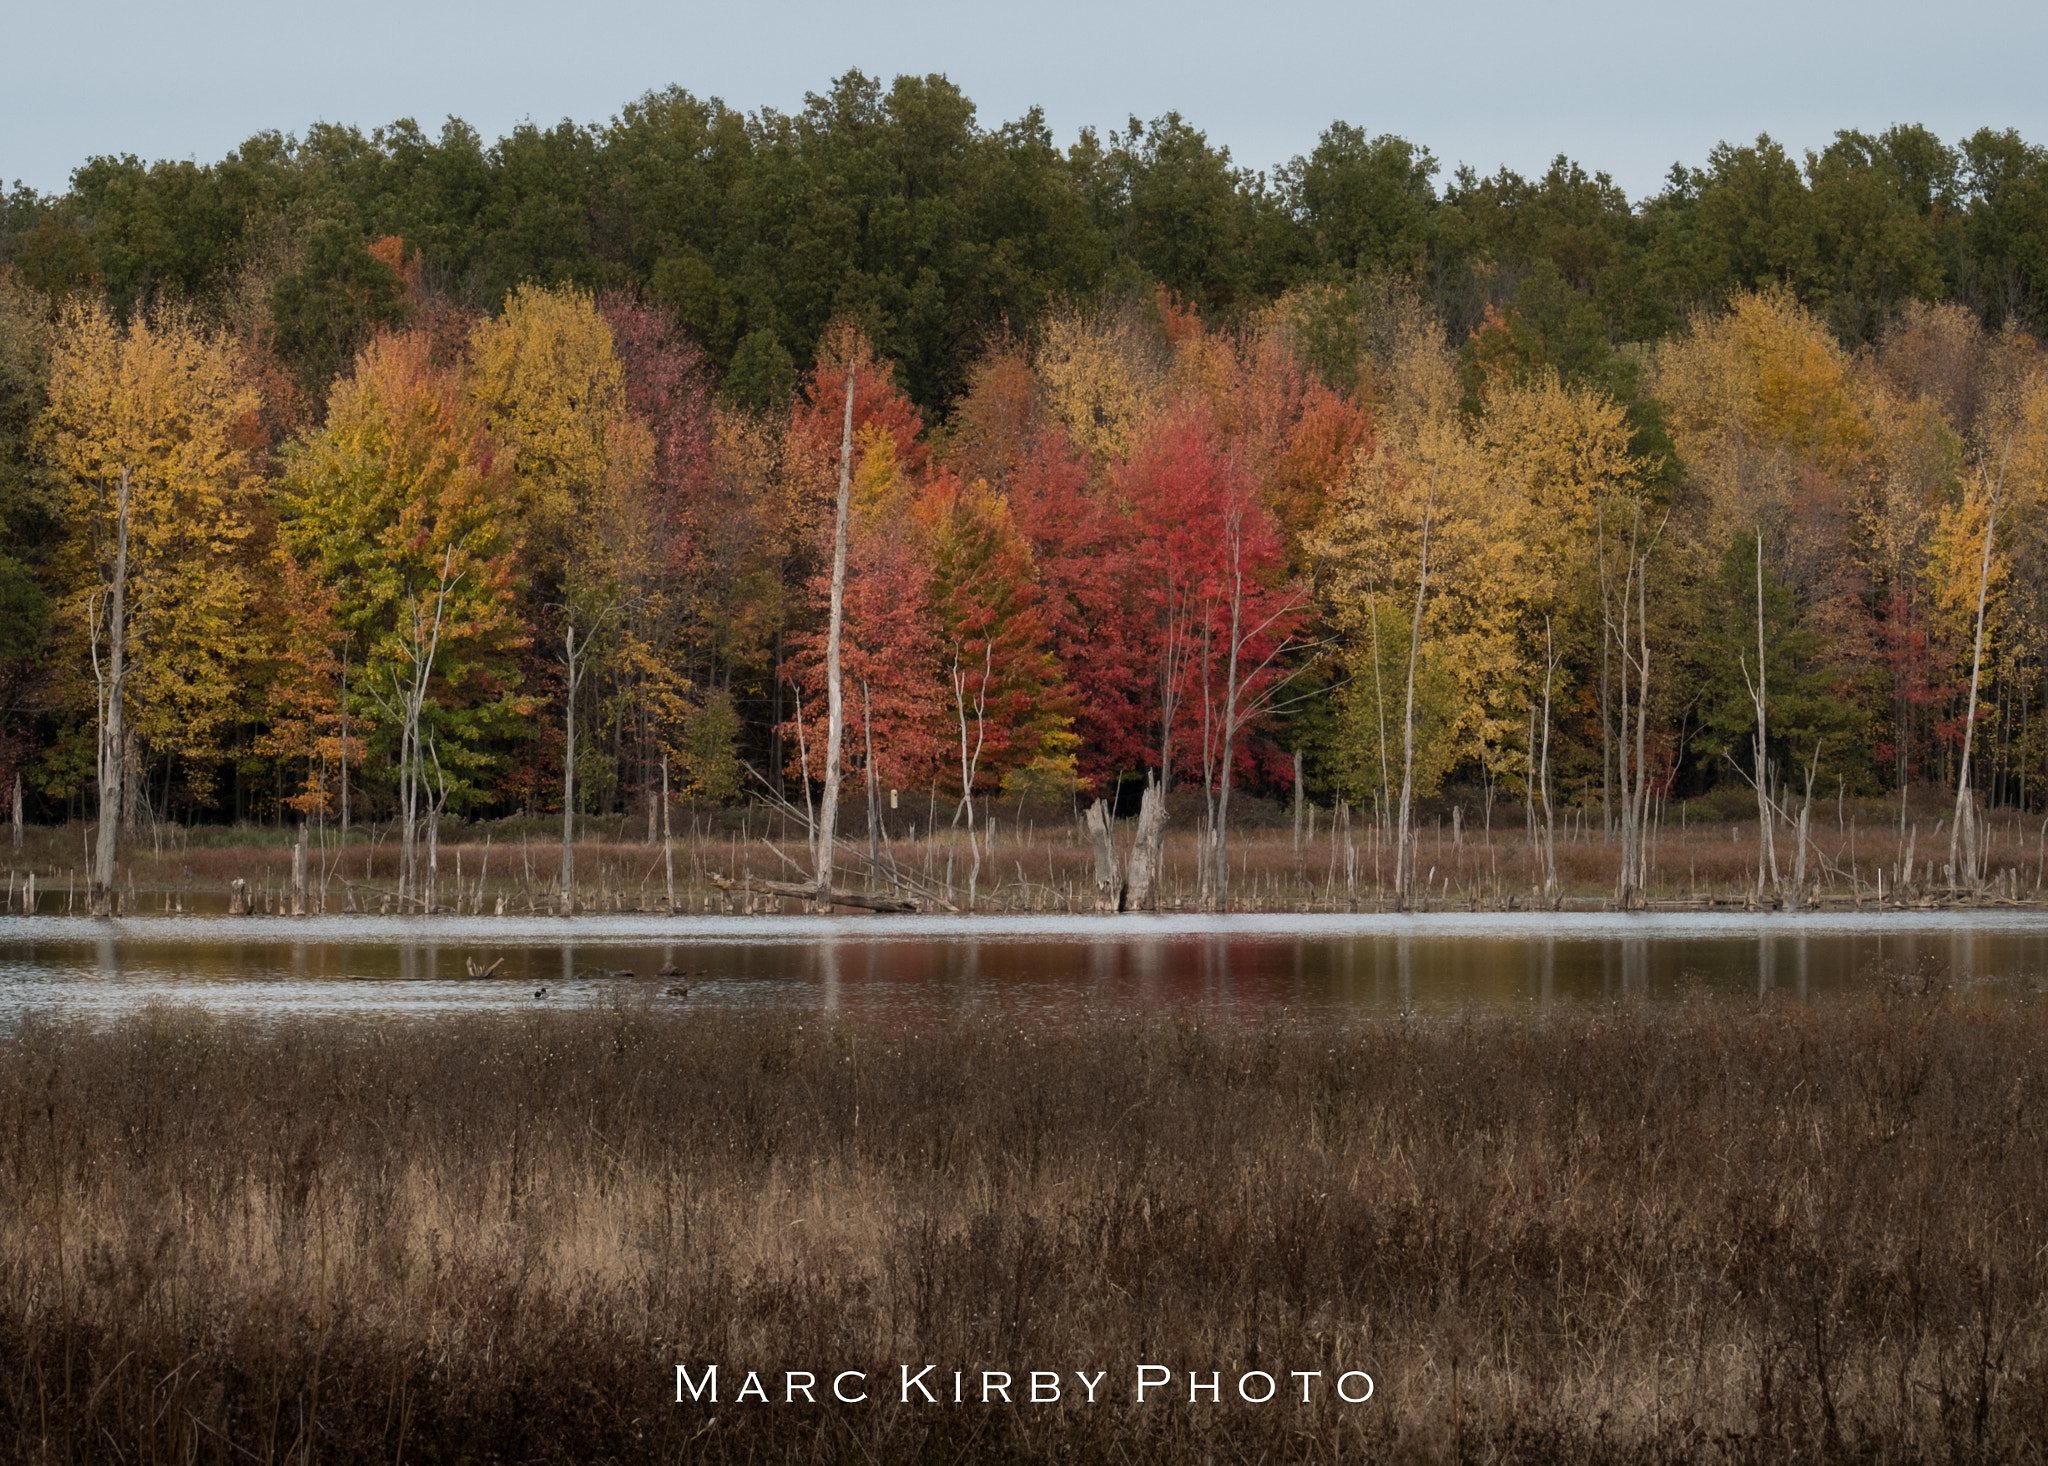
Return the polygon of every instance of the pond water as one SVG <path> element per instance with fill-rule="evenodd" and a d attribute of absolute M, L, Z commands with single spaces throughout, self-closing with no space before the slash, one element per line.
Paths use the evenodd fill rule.
<path fill-rule="evenodd" d="M 325 1014 L 408 1017 L 645 1002 L 660 1007 L 835 1013 L 866 1021 L 922 1023 L 960 1015 L 1187 1009 L 1259 1018 L 1283 1012 L 1340 1016 L 1753 997 L 1777 992 L 1800 999 L 1906 979 L 1951 981 L 1989 990 L 2032 991 L 2048 982 L 2048 911 L 1799 915 L 1511 915 L 948 918 L 279 918 L 153 917 L 110 921 L 48 916 L 0 918 L 0 1027 L 10 1028 L 28 1012 L 97 1019 L 162 1002 L 244 1015 Z M 469 962 L 500 965 L 489 980 L 467 980 Z"/>

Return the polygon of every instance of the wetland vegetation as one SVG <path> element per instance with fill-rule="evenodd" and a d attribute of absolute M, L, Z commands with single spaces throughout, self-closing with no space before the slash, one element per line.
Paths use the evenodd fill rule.
<path fill-rule="evenodd" d="M 1124 1016 L 965 1019 L 905 1029 L 637 1008 L 430 1023 L 229 1021 L 165 1009 L 91 1027 L 30 1018 L 0 1043 L 0 1430 L 16 1460 L 847 1460 L 2028 1460 L 2048 1429 L 2048 1332 L 2037 1222 L 2048 1202 L 2048 1005 L 1902 978 L 1856 998 L 1315 1023 Z M 1144 1363 L 1224 1374 L 1221 1403 L 1108 1390 L 1097 1404 L 900 1404 L 897 1367 L 1108 1370 L 1114 1387 Z M 675 1366 L 868 1372 L 867 1404 L 676 1404 Z M 1244 1404 L 1226 1382 L 1248 1369 L 1371 1371 L 1373 1401 Z"/>

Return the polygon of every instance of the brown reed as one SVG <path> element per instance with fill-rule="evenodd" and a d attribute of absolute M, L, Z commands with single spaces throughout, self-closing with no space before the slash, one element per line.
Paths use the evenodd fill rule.
<path fill-rule="evenodd" d="M 441 1023 L 241 1022 L 164 1009 L 102 1028 L 31 1019 L 0 1043 L 0 1441 L 17 1461 L 1261 1460 L 1708 1461 L 2039 1459 L 2048 1436 L 2048 1346 L 2042 1218 L 2048 1215 L 2048 1005 L 1894 986 L 1857 1000 L 1252 1026 L 1128 1014 L 881 1031 L 782 1017 L 611 1011 Z M 1110 1372 L 1098 1404 L 900 1404 L 897 1366 Z M 1373 1401 L 1243 1404 L 1230 1383 L 1247 1371 L 1336 1370 L 1370 1370 Z M 731 1398 L 745 1370 L 867 1371 L 866 1404 L 764 1404 Z M 675 1366 L 717 1363 L 723 1403 L 675 1403 Z M 1175 1369 L 1175 1388 L 1132 1402 L 1140 1362 Z M 1223 1400 L 1188 1402 L 1186 1371 L 1220 1371 Z"/>

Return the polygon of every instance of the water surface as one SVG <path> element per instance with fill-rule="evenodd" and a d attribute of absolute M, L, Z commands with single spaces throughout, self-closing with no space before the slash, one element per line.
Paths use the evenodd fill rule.
<path fill-rule="evenodd" d="M 2029 991 L 2048 981 L 2048 912 L 1804 914 L 1508 914 L 948 918 L 667 917 L 487 918 L 278 917 L 0 918 L 0 1024 L 11 1026 L 29 1011 L 98 1019 L 158 1002 L 254 1016 L 294 1013 L 411 1017 L 627 1002 L 679 1007 L 822 1012 L 887 1022 L 933 1021 L 970 1013 L 1035 1014 L 1130 1008 L 1222 1011 L 1254 1018 L 1281 1012 L 1357 1015 L 1645 1002 L 1821 996 L 1903 979 Z M 493 979 L 469 981 L 466 966 L 501 962 Z"/>

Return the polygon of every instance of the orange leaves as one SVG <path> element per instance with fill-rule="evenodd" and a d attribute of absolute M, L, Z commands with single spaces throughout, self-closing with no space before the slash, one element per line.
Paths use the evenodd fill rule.
<path fill-rule="evenodd" d="M 1366 414 L 1352 401 L 1318 383 L 1311 383 L 1262 489 L 1262 500 L 1276 517 L 1298 570 L 1304 570 L 1304 541 L 1322 526 L 1337 488 L 1343 483 L 1359 453 L 1370 450 L 1374 435 Z"/>

